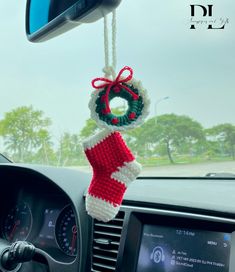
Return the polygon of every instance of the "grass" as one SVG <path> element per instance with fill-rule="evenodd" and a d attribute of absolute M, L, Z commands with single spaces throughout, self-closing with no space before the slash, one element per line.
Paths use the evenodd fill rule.
<path fill-rule="evenodd" d="M 215 162 L 232 161 L 232 159 L 228 157 L 205 157 L 207 156 L 202 157 L 198 157 L 186 156 L 181 155 L 179 156 L 175 156 L 173 157 L 174 161 L 174 164 L 195 164 L 200 163 Z M 154 167 L 159 166 L 172 165 L 169 160 L 168 157 L 164 156 L 165 157 L 159 157 L 141 158 L 137 158 L 138 162 L 139 162 L 145 167 Z"/>
<path fill-rule="evenodd" d="M 137 161 L 142 164 L 143 167 L 156 167 L 160 166 L 177 165 L 197 164 L 202 163 L 216 162 L 233 161 L 230 157 L 226 156 L 222 157 L 216 156 L 211 157 L 207 156 L 199 156 L 179 155 L 173 155 L 174 164 L 171 164 L 167 156 L 155 157 L 137 157 Z M 80 166 L 81 167 L 85 167 L 89 166 L 89 164 L 85 157 L 78 162 L 80 163 L 76 163 L 72 165 L 69 164 L 64 166 L 71 166 L 76 167 Z"/>

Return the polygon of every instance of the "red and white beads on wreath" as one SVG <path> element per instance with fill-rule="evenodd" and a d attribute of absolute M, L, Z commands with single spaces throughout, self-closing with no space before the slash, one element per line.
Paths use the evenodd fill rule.
<path fill-rule="evenodd" d="M 111 130 L 115 130 L 120 131 L 133 128 L 143 123 L 149 112 L 149 108 L 150 102 L 148 98 L 145 90 L 142 86 L 141 82 L 133 79 L 133 70 L 129 67 L 125 66 L 119 73 L 115 80 L 113 81 L 107 78 L 97 78 L 92 81 L 92 85 L 95 90 L 91 95 L 91 99 L 89 103 L 89 107 L 91 111 L 91 118 L 95 120 L 98 126 Z M 109 102 L 116 97 L 124 98 L 128 103 L 128 108 L 124 114 L 120 116 L 115 114 L 111 111 Z M 122 74 L 126 71 L 130 72 L 127 77 L 123 77 Z M 99 85 L 95 84 L 98 82 L 102 83 Z"/>

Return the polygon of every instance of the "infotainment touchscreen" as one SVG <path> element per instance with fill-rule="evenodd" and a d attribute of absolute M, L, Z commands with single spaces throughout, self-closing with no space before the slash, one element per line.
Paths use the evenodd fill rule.
<path fill-rule="evenodd" d="M 139 254 L 136 272 L 190 272 L 188 271 L 196 272 L 228 272 L 229 270 L 230 249 L 231 243 L 231 234 L 227 233 L 181 228 L 166 227 L 151 225 L 144 225 Z"/>

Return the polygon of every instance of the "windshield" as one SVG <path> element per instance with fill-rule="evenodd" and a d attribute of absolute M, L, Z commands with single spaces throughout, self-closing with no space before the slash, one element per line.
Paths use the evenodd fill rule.
<path fill-rule="evenodd" d="M 235 10 L 235 2 L 231 0 L 222 1 L 213 1 L 213 16 L 192 17 L 191 1 L 171 1 L 141 0 L 136 1 L 124 0 L 117 10 L 118 22 L 117 48 L 118 56 L 118 70 L 127 65 L 133 67 L 135 79 L 141 80 L 151 100 L 150 114 L 144 125 L 139 128 L 124 133 L 124 137 L 137 159 L 143 166 L 142 176 L 204 176 L 210 173 L 235 173 L 235 94 L 234 89 L 235 29 L 231 22 L 234 18 Z M 90 171 L 89 165 L 83 152 L 81 142 L 98 130 L 95 124 L 91 119 L 88 105 L 92 88 L 90 83 L 93 78 L 102 76 L 102 69 L 104 65 L 103 32 L 103 20 L 90 24 L 84 24 L 65 34 L 44 43 L 35 44 L 28 42 L 24 31 L 25 1 L 1 1 L 0 7 L 2 11 L 0 28 L 1 32 L 0 93 L 0 152 L 17 162 L 35 163 L 77 168 L 86 171 Z M 117 110 L 123 111 L 127 105 L 121 101 L 116 101 L 112 106 Z M 195 7 L 195 13 L 202 14 L 200 7 Z M 207 29 L 210 24 L 216 29 Z M 193 24 L 195 29 L 191 29 Z"/>

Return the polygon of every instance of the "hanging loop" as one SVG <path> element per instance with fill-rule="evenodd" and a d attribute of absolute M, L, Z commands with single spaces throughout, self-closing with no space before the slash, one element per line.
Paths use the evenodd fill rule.
<path fill-rule="evenodd" d="M 109 41 L 108 28 L 108 24 L 107 15 L 104 16 L 104 52 L 105 62 L 105 66 L 103 69 L 104 74 L 106 78 L 111 78 L 114 80 L 116 76 L 115 70 L 116 70 L 117 59 L 116 48 L 116 10 L 114 10 L 112 14 L 112 64 L 110 64 L 109 49 Z"/>

